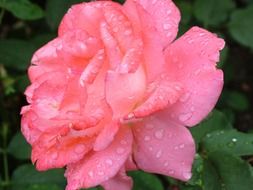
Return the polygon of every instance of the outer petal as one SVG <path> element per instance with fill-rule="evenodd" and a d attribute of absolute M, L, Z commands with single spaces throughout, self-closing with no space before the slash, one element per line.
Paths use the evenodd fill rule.
<path fill-rule="evenodd" d="M 221 92 L 223 85 L 223 75 L 222 71 L 216 69 L 216 63 L 219 59 L 219 52 L 224 46 L 224 41 L 218 38 L 213 34 L 203 29 L 194 26 L 193 28 L 167 48 L 165 52 L 167 64 L 167 69 L 170 73 L 170 77 L 174 80 L 179 82 L 183 85 L 184 93 L 179 101 L 171 107 L 166 110 L 167 114 L 177 122 L 184 124 L 182 125 L 192 126 L 201 121 L 214 107 Z"/>
<path fill-rule="evenodd" d="M 165 46 L 169 44 L 170 42 L 174 40 L 177 34 L 179 21 L 180 21 L 180 13 L 178 9 L 175 5 L 171 0 L 128 0 L 125 4 L 125 9 L 129 12 L 131 12 L 131 5 L 132 1 L 134 1 L 141 5 L 151 16 L 151 19 L 154 20 L 155 27 L 159 33 L 159 35 L 161 38 L 162 44 Z"/>
<path fill-rule="evenodd" d="M 65 190 L 75 190 L 79 188 L 87 188 L 95 186 L 100 184 L 115 176 L 128 158 L 132 148 L 132 133 L 128 127 L 122 126 L 119 131 L 114 140 L 108 148 L 102 151 L 90 153 L 90 155 L 88 155 L 82 160 L 74 164 L 68 165 L 65 176 L 66 176 L 68 180 L 68 184 Z"/>
<path fill-rule="evenodd" d="M 190 179 L 191 175 L 191 168 L 193 161 L 195 152 L 195 148 L 194 141 L 190 133 L 186 128 L 171 121 L 166 118 L 166 116 L 157 115 L 146 120 L 133 128 L 134 132 L 135 141 L 136 145 L 134 153 L 134 158 L 139 168 L 145 171 L 167 175 L 181 180 L 186 181 Z"/>
<path fill-rule="evenodd" d="M 102 186 L 103 186 L 105 190 L 113 190 L 117 189 L 122 190 L 131 190 L 133 185 L 133 182 L 131 178 L 132 177 L 128 177 L 125 172 L 126 171 L 122 169 L 115 177 L 103 183 Z"/>

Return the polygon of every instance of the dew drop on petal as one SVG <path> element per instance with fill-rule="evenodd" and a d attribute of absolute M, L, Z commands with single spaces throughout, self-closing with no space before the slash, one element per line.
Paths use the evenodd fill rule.
<path fill-rule="evenodd" d="M 113 161 L 110 159 L 108 159 L 104 162 L 106 162 L 106 164 L 111 165 L 109 166 L 113 165 Z"/>
<path fill-rule="evenodd" d="M 173 170 L 169 170 L 169 174 L 172 175 L 176 172 Z"/>
<path fill-rule="evenodd" d="M 180 143 L 179 148 L 181 148 L 181 149 L 185 147 L 185 144 L 181 144 Z"/>
<path fill-rule="evenodd" d="M 155 137 L 158 139 L 162 139 L 164 135 L 164 131 L 161 129 L 162 130 L 157 130 L 155 133 Z"/>
<path fill-rule="evenodd" d="M 181 114 L 179 117 L 179 120 L 183 122 L 187 121 L 188 120 L 192 117 L 192 113 L 183 113 L 185 114 Z"/>
<path fill-rule="evenodd" d="M 145 135 L 144 140 L 147 141 L 151 140 L 150 136 L 146 136 Z"/>
<path fill-rule="evenodd" d="M 162 154 L 162 152 L 163 151 L 159 150 L 156 155 L 156 158 L 160 158 Z"/>
<path fill-rule="evenodd" d="M 95 175 L 94 174 L 93 171 L 89 171 L 88 174 L 91 178 Z"/>
<path fill-rule="evenodd" d="M 183 172 L 183 177 L 187 180 L 189 180 L 190 179 L 192 175 L 191 172 Z"/>
<path fill-rule="evenodd" d="M 56 152 L 55 151 L 52 155 L 52 159 L 56 160 L 58 157 L 58 153 Z"/>

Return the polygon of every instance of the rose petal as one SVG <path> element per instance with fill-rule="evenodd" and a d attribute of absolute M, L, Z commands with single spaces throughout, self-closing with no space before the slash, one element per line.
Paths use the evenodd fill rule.
<path fill-rule="evenodd" d="M 124 6 L 127 10 L 127 12 L 132 12 L 131 1 L 133 1 L 141 5 L 149 14 L 154 22 L 155 27 L 159 33 L 160 39 L 164 47 L 174 40 L 177 34 L 179 21 L 180 21 L 180 13 L 178 9 L 175 5 L 171 0 L 127 0 L 127 1 Z"/>
<path fill-rule="evenodd" d="M 120 118 L 120 117 L 125 115 L 131 111 L 136 105 L 140 99 L 142 99 L 145 91 L 146 85 L 146 81 L 145 76 L 144 69 L 140 66 L 135 73 L 129 73 L 123 74 L 112 71 L 108 71 L 106 79 L 106 99 L 109 104 L 113 110 L 114 118 Z"/>
<path fill-rule="evenodd" d="M 170 77 L 175 80 L 180 82 L 183 86 L 184 92 L 180 100 L 174 105 L 166 110 L 169 116 L 174 120 L 184 125 L 191 126 L 195 125 L 203 119 L 212 110 L 216 103 L 223 87 L 223 75 L 222 71 L 216 69 L 216 63 L 219 59 L 219 52 L 224 46 L 224 41 L 218 38 L 213 34 L 203 29 L 194 26 L 193 28 L 172 44 L 165 51 L 167 66 L 166 70 L 170 73 Z"/>
<path fill-rule="evenodd" d="M 68 183 L 66 190 L 75 190 L 81 188 L 87 188 L 95 186 L 100 184 L 115 176 L 118 172 L 127 159 L 131 151 L 132 145 L 132 134 L 130 129 L 126 126 L 122 126 L 119 131 L 115 137 L 114 141 L 105 150 L 91 153 L 82 160 L 76 163 L 71 164 L 67 166 L 67 169 L 65 175 L 67 177 Z"/>
<path fill-rule="evenodd" d="M 191 177 L 191 168 L 193 161 L 195 152 L 195 148 L 194 141 L 190 133 L 186 128 L 171 121 L 165 116 L 157 114 L 156 116 L 147 119 L 143 122 L 133 127 L 134 137 L 136 144 L 134 151 L 134 158 L 139 168 L 147 172 L 151 172 L 156 173 L 167 175 L 181 180 L 186 181 Z"/>
<path fill-rule="evenodd" d="M 70 163 L 76 162 L 83 158 L 86 153 L 91 150 L 94 142 L 94 138 L 88 137 L 87 136 L 77 137 L 69 135 L 65 137 L 66 133 L 68 133 L 69 129 L 61 127 L 62 128 L 57 128 L 57 133 L 51 134 L 45 134 L 47 133 L 42 134 L 36 143 L 34 143 L 32 150 L 32 160 L 34 164 L 36 161 L 36 168 L 41 171 L 53 168 L 60 168 L 65 166 Z"/>
<path fill-rule="evenodd" d="M 180 84 L 174 82 L 168 81 L 166 75 L 162 75 L 161 78 L 149 85 L 151 93 L 146 96 L 148 96 L 147 100 L 133 111 L 130 115 L 132 114 L 137 118 L 141 118 L 149 115 L 155 112 L 163 109 L 170 105 L 174 104 L 178 99 L 180 97 L 182 88 Z"/>
<path fill-rule="evenodd" d="M 101 184 L 105 190 L 113 190 L 117 189 L 122 190 L 131 190 L 133 185 L 133 182 L 131 178 L 132 177 L 128 177 L 125 172 L 125 170 L 121 169 L 119 173 L 113 178 L 112 178 L 109 180 Z"/>
<path fill-rule="evenodd" d="M 114 137 L 118 131 L 119 127 L 118 123 L 117 122 L 113 122 L 105 125 L 100 133 L 96 139 L 94 146 L 94 150 L 96 151 L 100 151 L 104 149 L 109 146 L 112 141 L 113 141 Z"/>

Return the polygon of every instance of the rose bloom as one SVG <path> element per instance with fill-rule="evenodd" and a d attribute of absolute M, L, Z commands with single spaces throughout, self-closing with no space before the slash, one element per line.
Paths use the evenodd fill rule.
<path fill-rule="evenodd" d="M 208 115 L 215 105 L 223 87 L 223 72 L 215 67 L 219 59 L 219 52 L 224 46 L 224 41 L 213 34 L 198 27 L 193 27 L 181 37 L 175 40 L 177 34 L 180 17 L 179 10 L 171 0 L 127 0 L 124 5 L 109 1 L 95 1 L 88 3 L 83 3 L 72 6 L 64 17 L 59 27 L 58 36 L 35 53 L 28 71 L 31 84 L 25 92 L 29 105 L 22 107 L 22 131 L 26 139 L 32 146 L 32 162 L 36 164 L 37 169 L 42 171 L 52 168 L 66 167 L 65 176 L 68 182 L 66 190 L 73 190 L 101 185 L 107 190 L 130 190 L 132 186 L 132 179 L 126 175 L 126 171 L 141 169 L 148 172 L 167 175 L 180 180 L 186 181 L 191 178 L 191 169 L 194 158 L 195 148 L 194 140 L 187 128 L 197 124 Z"/>

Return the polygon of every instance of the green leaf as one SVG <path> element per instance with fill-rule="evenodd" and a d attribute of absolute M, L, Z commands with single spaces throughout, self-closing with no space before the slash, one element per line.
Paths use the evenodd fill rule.
<path fill-rule="evenodd" d="M 31 43 L 23 40 L 11 39 L 5 40 L 7 39 L 3 39 L 1 40 L 0 41 L 0 64 L 2 64 L 6 66 L 7 68 L 11 68 L 22 71 L 25 71 L 30 63 L 30 62 L 32 55 L 36 49 L 36 47 Z"/>
<path fill-rule="evenodd" d="M 253 29 L 253 5 L 251 5 L 244 9 L 239 10 L 235 10 L 232 14 L 229 24 L 229 31 L 232 36 L 236 41 L 245 46 L 249 47 L 253 49 L 253 35 L 252 37 Z"/>
<path fill-rule="evenodd" d="M 253 134 L 250 134 L 244 133 L 234 130 L 230 129 L 232 130 L 218 130 L 212 133 L 209 133 L 207 137 L 203 141 L 203 147 L 209 152 L 214 152 L 219 150 L 228 152 L 235 155 L 243 156 L 248 155 L 252 155 L 253 153 Z"/>
<path fill-rule="evenodd" d="M 222 188 L 220 182 L 219 176 L 215 168 L 210 161 L 206 160 L 204 160 L 204 165 L 202 177 L 203 182 L 202 189 L 205 190 L 222 190 Z"/>
<path fill-rule="evenodd" d="M 80 3 L 85 1 L 83 0 L 70 0 L 66 1 L 60 0 L 47 0 L 46 5 L 46 19 L 48 24 L 51 28 L 53 30 L 57 30 L 58 26 L 64 15 L 70 7 L 74 4 Z"/>
<path fill-rule="evenodd" d="M 12 139 L 8 147 L 8 152 L 16 158 L 19 159 L 29 159 L 30 157 L 31 152 L 31 148 L 30 146 L 25 140 L 23 136 L 19 131 Z"/>
<path fill-rule="evenodd" d="M 154 175 L 140 171 L 132 171 L 134 172 L 129 172 L 129 174 L 132 178 L 133 176 L 134 184 L 133 190 L 162 190 L 164 189 L 161 182 L 158 177 L 157 177 Z"/>
<path fill-rule="evenodd" d="M 223 152 L 220 151 L 210 154 L 210 157 L 209 157 L 215 166 L 215 167 L 218 171 L 221 181 L 223 189 L 230 190 L 252 190 L 253 184 L 253 177 L 251 174 L 251 166 L 240 158 L 231 154 L 221 151 Z"/>
<path fill-rule="evenodd" d="M 181 23 L 185 24 L 189 23 L 192 17 L 192 3 L 187 1 L 182 0 L 178 2 L 177 1 L 175 2 L 179 8 L 181 12 L 181 22 L 180 20 L 181 24 L 183 24 Z"/>
<path fill-rule="evenodd" d="M 24 75 L 18 76 L 16 77 L 15 86 L 16 87 L 15 90 L 16 88 L 19 92 L 23 93 L 27 87 L 30 83 L 28 77 L 28 75 L 26 74 Z"/>
<path fill-rule="evenodd" d="M 230 12 L 234 9 L 235 5 L 234 1 L 232 0 L 196 0 L 194 4 L 194 14 L 197 19 L 203 23 L 205 27 L 210 26 L 217 26 L 222 23 L 227 19 Z"/>
<path fill-rule="evenodd" d="M 25 190 L 29 189 L 33 190 L 37 189 L 40 190 L 40 187 L 44 190 L 47 186 L 47 189 L 51 189 L 55 190 L 62 189 L 65 187 L 66 183 L 64 177 L 64 171 L 63 169 L 59 169 L 51 170 L 44 172 L 40 172 L 36 171 L 34 166 L 30 164 L 26 164 L 19 167 L 15 170 L 12 176 L 12 190 Z M 36 188 L 36 186 L 39 187 L 39 188 Z"/>
<path fill-rule="evenodd" d="M 223 130 L 227 129 L 231 129 L 232 127 L 229 121 L 225 115 L 221 112 L 217 110 L 214 110 L 205 120 L 195 127 L 191 128 L 190 130 L 196 142 L 199 143 L 205 135 L 211 132 L 219 129 L 223 129 Z"/>
<path fill-rule="evenodd" d="M 28 20 L 33 20 L 42 18 L 44 15 L 44 11 L 37 5 L 33 3 L 32 3 L 28 0 L 0 0 L 0 7 L 1 7 L 9 11 L 15 16 L 21 19 Z"/>
<path fill-rule="evenodd" d="M 62 190 L 62 188 L 57 185 L 51 184 L 41 184 L 37 185 L 39 184 L 36 184 L 29 186 L 27 190 Z"/>
<path fill-rule="evenodd" d="M 193 174 L 191 178 L 187 183 L 187 184 L 195 186 L 202 186 L 202 178 L 201 180 L 203 169 L 203 161 L 202 157 L 198 154 L 197 155 L 196 153 L 195 158 L 192 168 L 192 174 Z"/>
<path fill-rule="evenodd" d="M 237 111 L 245 111 L 250 108 L 250 103 L 248 99 L 243 93 L 235 91 L 224 91 L 222 95 L 222 101 L 224 101 L 227 105 L 228 106 L 233 109 Z"/>

